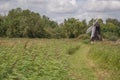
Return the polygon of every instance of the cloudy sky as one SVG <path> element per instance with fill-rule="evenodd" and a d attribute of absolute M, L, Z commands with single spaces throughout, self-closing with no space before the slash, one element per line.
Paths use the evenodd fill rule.
<path fill-rule="evenodd" d="M 23 9 L 31 9 L 29 10 L 34 11 L 40 13 L 42 15 L 46 15 L 51 18 L 51 19 L 59 22 L 64 22 L 62 21 L 66 18 L 70 18 L 73 17 L 81 20 L 86 19 L 88 20 L 92 18 L 100 18 L 105 19 L 109 17 L 112 18 L 116 18 L 120 20 L 120 0 L 0 0 L 0 14 L 7 14 L 9 10 L 14 8 L 21 7 Z"/>

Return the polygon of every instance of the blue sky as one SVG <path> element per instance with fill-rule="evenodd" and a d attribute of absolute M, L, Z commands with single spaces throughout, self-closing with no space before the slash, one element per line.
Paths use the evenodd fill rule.
<path fill-rule="evenodd" d="M 51 18 L 51 19 L 59 22 L 60 23 L 61 21 L 62 23 L 65 18 L 69 18 L 73 17 L 81 20 L 85 19 L 90 20 L 92 18 L 100 18 L 105 19 L 109 17 L 112 18 L 116 18 L 120 20 L 120 0 L 0 0 L 0 14 L 7 14 L 9 10 L 13 9 L 14 8 L 21 7 L 23 9 L 31 9 L 29 10 L 34 11 L 40 13 L 42 15 L 46 15 Z"/>

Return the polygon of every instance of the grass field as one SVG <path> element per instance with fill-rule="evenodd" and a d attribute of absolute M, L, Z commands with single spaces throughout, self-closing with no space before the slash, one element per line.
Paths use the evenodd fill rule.
<path fill-rule="evenodd" d="M 90 52 L 89 50 L 88 58 L 89 56 L 92 60 L 93 58 L 94 64 L 95 62 L 98 67 L 99 68 L 101 68 L 98 70 L 102 70 L 97 72 L 100 74 L 102 74 L 101 77 L 106 78 L 108 80 L 120 80 L 120 45 L 119 43 L 109 42 L 100 42 L 102 43 L 97 43 L 94 45 L 92 45 Z M 101 80 L 103 80 L 102 78 Z"/>
<path fill-rule="evenodd" d="M 18 39 L 20 38 L 12 39 L 5 39 L 1 38 L 0 41 L 0 80 L 119 80 L 120 78 L 120 45 L 107 42 L 98 42 L 92 45 L 87 42 L 88 41 L 84 41 L 73 39 Z"/>

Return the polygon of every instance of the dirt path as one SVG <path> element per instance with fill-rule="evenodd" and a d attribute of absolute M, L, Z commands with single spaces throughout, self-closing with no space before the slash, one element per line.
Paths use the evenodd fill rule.
<path fill-rule="evenodd" d="M 87 57 L 87 53 L 88 54 L 90 49 L 90 45 L 81 44 L 81 46 L 79 50 L 77 51 L 72 55 L 70 55 L 69 60 L 71 68 L 70 75 L 74 78 L 72 79 L 79 80 L 106 80 L 106 77 L 104 77 L 108 75 L 108 73 L 107 72 L 99 69 L 92 60 Z"/>

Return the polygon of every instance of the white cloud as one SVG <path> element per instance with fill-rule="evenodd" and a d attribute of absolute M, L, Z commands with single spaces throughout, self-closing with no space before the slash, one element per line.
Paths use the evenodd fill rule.
<path fill-rule="evenodd" d="M 0 12 L 2 15 L 7 13 L 9 11 L 10 7 L 10 3 L 8 2 L 4 3 L 0 3 Z"/>
<path fill-rule="evenodd" d="M 70 2 L 71 4 L 76 6 L 77 3 L 76 0 L 70 0 Z"/>
<path fill-rule="evenodd" d="M 110 10 L 108 11 L 112 10 L 116 10 L 120 9 L 120 1 L 118 0 L 91 0 L 93 1 L 89 0 L 87 2 L 86 0 L 86 5 L 84 5 L 85 8 L 90 11 L 105 11 Z"/>
<path fill-rule="evenodd" d="M 27 0 L 17 0 L 18 7 L 24 8 L 28 8 Z"/>
<path fill-rule="evenodd" d="M 120 9 L 120 0 L 0 0 L 0 14 L 4 14 L 9 12 L 8 11 L 12 9 L 17 7 L 21 7 L 23 9 L 29 9 L 36 12 L 40 13 L 40 14 L 49 16 L 51 19 L 56 20 L 60 22 L 64 20 L 64 18 L 68 18 L 73 17 L 80 19 L 89 19 L 99 17 L 104 19 L 110 17 L 116 18 L 120 20 L 120 15 L 119 17 Z"/>
<path fill-rule="evenodd" d="M 47 7 L 49 9 L 46 9 L 50 12 L 55 13 L 69 13 L 74 12 L 77 8 L 77 4 L 76 0 L 50 0 L 50 2 Z"/>
<path fill-rule="evenodd" d="M 10 4 L 8 3 L 4 3 L 4 5 L 0 5 L 0 9 L 4 10 L 5 8 L 5 10 L 9 8 Z"/>

